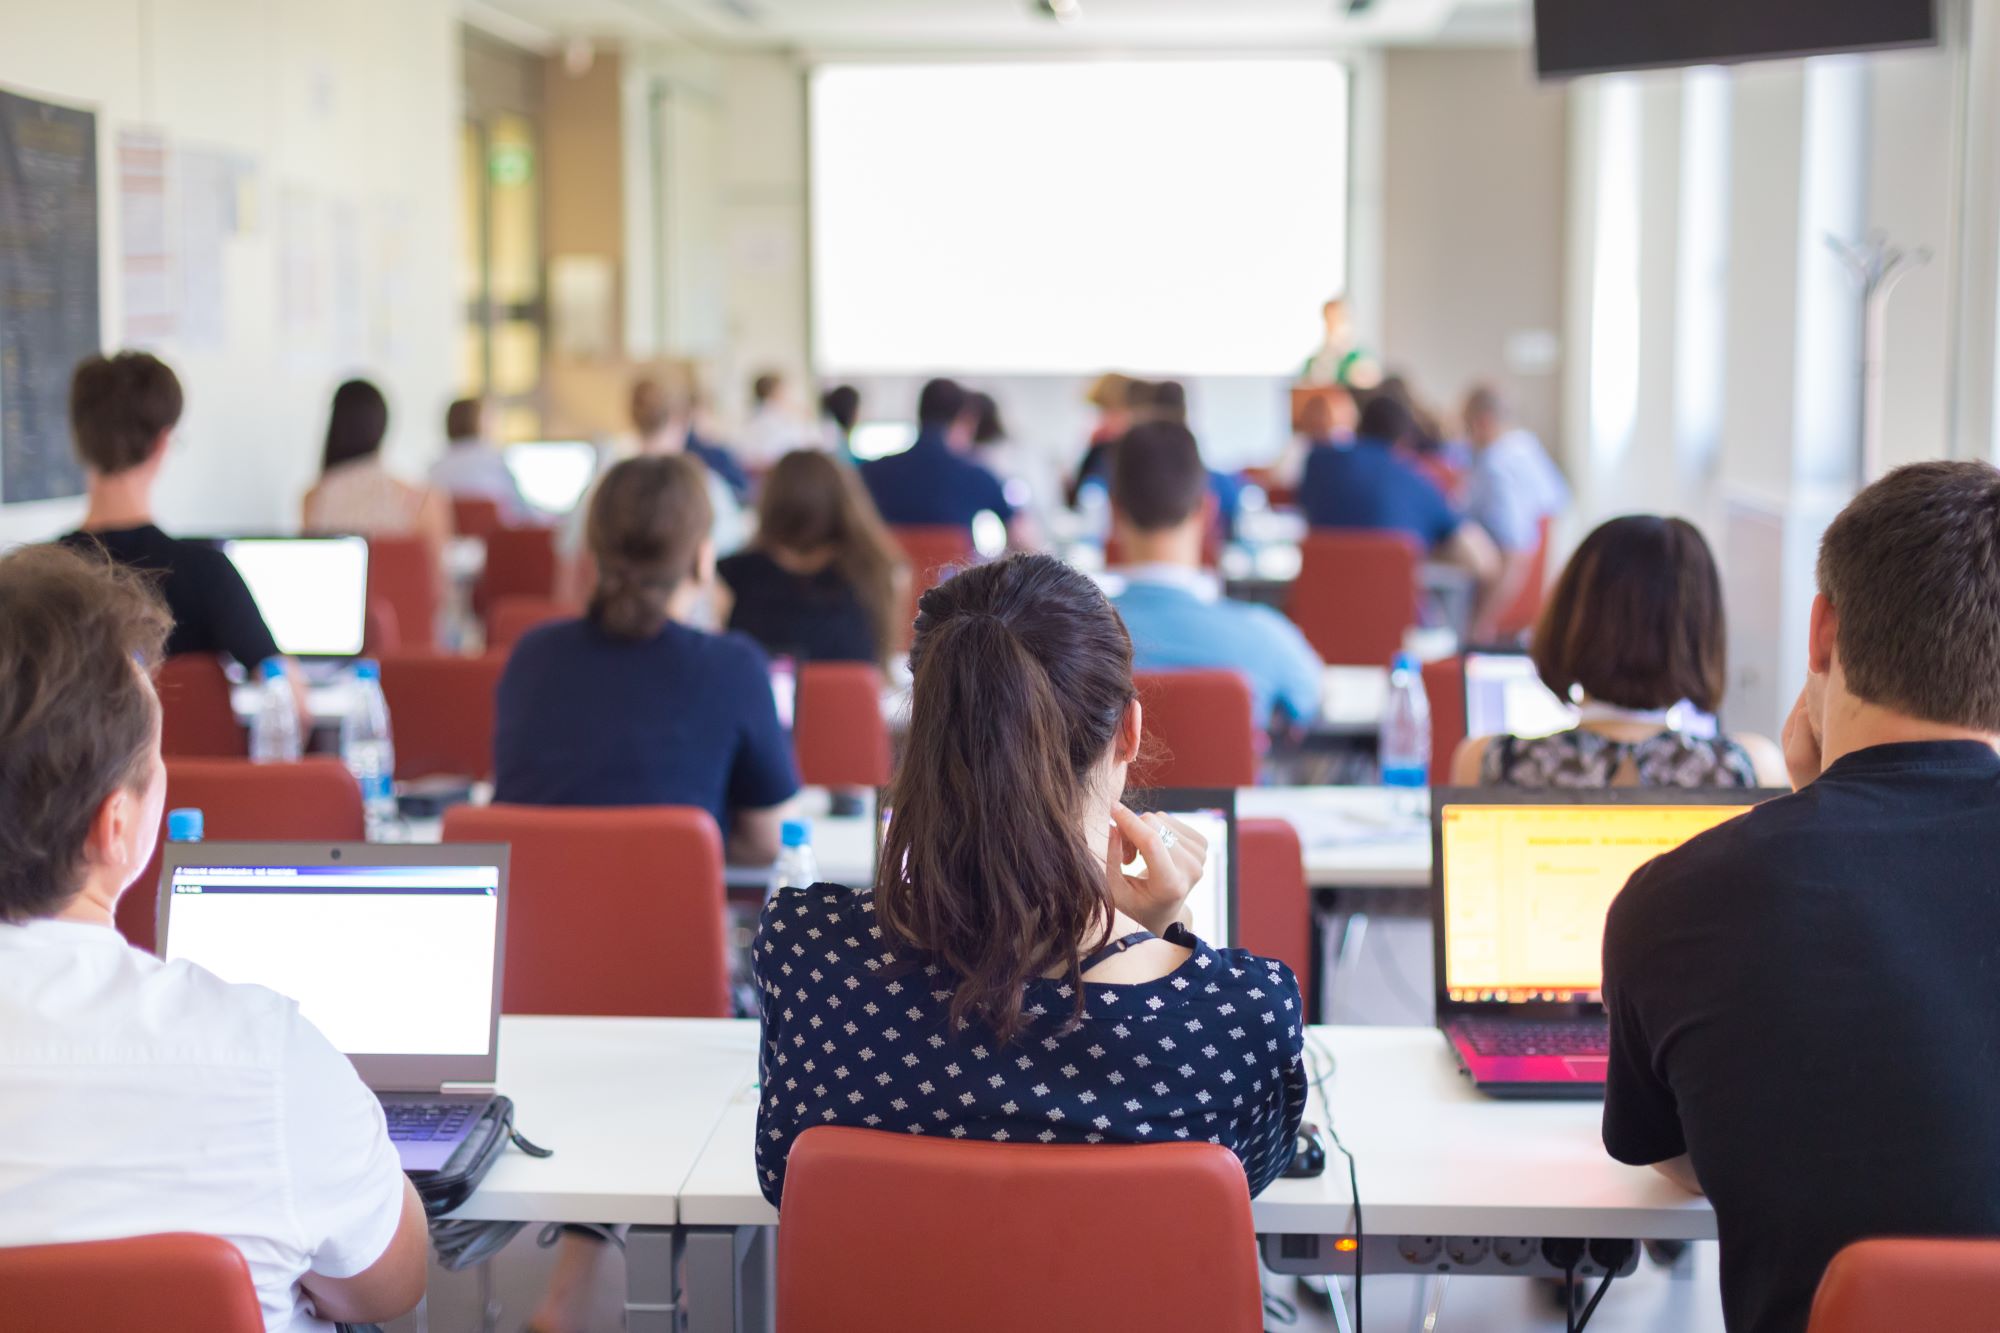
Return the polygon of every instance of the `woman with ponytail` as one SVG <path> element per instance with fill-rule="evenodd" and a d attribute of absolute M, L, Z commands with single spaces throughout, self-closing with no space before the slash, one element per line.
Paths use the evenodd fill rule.
<path fill-rule="evenodd" d="M 1134 814 L 1119 801 L 1144 734 L 1128 636 L 1116 613 L 1090 579 L 1048 556 L 1020 555 L 958 574 L 921 598 L 911 659 L 914 684 L 905 750 L 889 794 L 891 813 L 874 889 L 822 885 L 778 891 L 765 906 L 753 952 L 763 1025 L 757 1165 L 762 1192 L 777 1203 L 791 1142 L 808 1127 L 828 1123 L 955 1138 L 1044 1143 L 1213 1141 L 1232 1148 L 1257 1192 L 1288 1164 L 1305 1097 L 1302 1006 L 1295 978 L 1282 964 L 1196 939 L 1184 905 L 1206 859 L 1201 835 L 1170 816 Z"/>
<path fill-rule="evenodd" d="M 715 569 L 710 506 L 702 465 L 682 454 L 631 459 L 608 471 L 590 501 L 586 538 L 598 576 L 585 617 L 543 626 L 523 637 L 511 654 L 496 700 L 495 801 L 548 805 L 678 805 L 705 808 L 715 817 L 733 861 L 766 864 L 778 853 L 779 806 L 799 789 L 791 744 L 778 719 L 765 654 L 745 635 L 713 635 L 684 623 L 713 587 Z"/>

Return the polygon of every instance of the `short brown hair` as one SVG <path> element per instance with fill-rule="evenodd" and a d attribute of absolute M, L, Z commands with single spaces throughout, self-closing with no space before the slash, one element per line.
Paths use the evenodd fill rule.
<path fill-rule="evenodd" d="M 1719 708 L 1726 685 L 1726 624 L 1720 579 L 1710 549 L 1698 529 L 1681 519 L 1635 514 L 1607 521 L 1585 538 L 1560 575 L 1534 635 L 1532 656 L 1542 680 L 1561 698 L 1570 699 L 1578 688 L 1590 699 L 1618 707 L 1646 710 L 1667 709 L 1684 700 L 1711 714 Z"/>
<path fill-rule="evenodd" d="M 1137 426 L 1118 441 L 1113 451 L 1110 493 L 1115 510 L 1144 533 L 1176 528 L 1196 513 L 1204 503 L 1208 482 L 1195 437 L 1183 426 L 1161 421 Z"/>
<path fill-rule="evenodd" d="M 76 453 L 86 467 L 107 476 L 123 473 L 147 461 L 162 433 L 175 427 L 183 413 L 183 390 L 174 372 L 160 360 L 144 352 L 126 351 L 109 356 L 93 355 L 80 362 L 73 373 L 70 398 L 70 418 Z"/>
<path fill-rule="evenodd" d="M 695 574 L 702 542 L 709 535 L 713 520 L 703 465 L 682 454 L 634 458 L 614 466 L 599 483 L 588 513 L 588 545 L 597 566 L 597 586 L 588 610 L 590 620 L 612 637 L 638 640 L 652 637 L 667 622 L 667 601 L 683 582 Z"/>
<path fill-rule="evenodd" d="M 118 787 L 143 788 L 157 717 L 157 701 L 141 676 L 159 661 L 171 619 L 150 582 L 100 556 L 81 555 L 58 545 L 25 546 L 0 559 L 0 811 L 0 920 L 17 923 L 55 914 L 79 891 L 84 842 L 100 804 Z"/>
<path fill-rule="evenodd" d="M 1847 688 L 1860 699 L 1924 720 L 1986 732 L 2000 732 L 2000 471 L 1981 461 L 1933 461 L 1901 467 L 1864 489 L 1835 519 L 1822 538 L 1817 568 L 1818 586 L 1838 614 L 1836 646 Z"/>
<path fill-rule="evenodd" d="M 478 398 L 461 398 L 452 402 L 446 411 L 446 434 L 449 441 L 458 442 L 476 439 L 483 430 L 483 404 Z"/>

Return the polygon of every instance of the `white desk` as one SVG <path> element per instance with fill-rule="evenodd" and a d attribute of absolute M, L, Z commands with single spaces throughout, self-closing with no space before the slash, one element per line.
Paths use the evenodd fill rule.
<path fill-rule="evenodd" d="M 1427 795 L 1416 798 L 1381 787 L 1259 787 L 1239 790 L 1237 804 L 1239 818 L 1279 818 L 1290 822 L 1299 833 L 1309 882 L 1315 888 L 1428 889 L 1432 860 Z"/>

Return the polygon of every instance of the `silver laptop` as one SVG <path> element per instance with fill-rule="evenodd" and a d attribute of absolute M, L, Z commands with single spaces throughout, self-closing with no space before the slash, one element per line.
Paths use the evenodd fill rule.
<path fill-rule="evenodd" d="M 163 854 L 158 933 L 162 958 L 193 962 L 229 982 L 262 984 L 297 1001 L 303 1014 L 349 1059 L 382 1102 L 390 1133 L 408 1173 L 444 1170 L 493 1102 L 502 976 L 508 850 L 500 844 L 405 845 L 199 842 L 167 844 Z"/>

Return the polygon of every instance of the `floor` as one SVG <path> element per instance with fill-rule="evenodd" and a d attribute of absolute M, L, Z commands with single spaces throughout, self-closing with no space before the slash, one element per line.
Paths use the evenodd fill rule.
<path fill-rule="evenodd" d="M 1322 978 L 1322 1013 L 1340 1023 L 1427 1024 L 1431 1021 L 1431 938 L 1427 916 L 1411 915 L 1411 895 L 1354 895 L 1337 906 L 1365 908 L 1366 923 L 1349 932 L 1338 915 L 1324 922 L 1324 957 L 1337 960 L 1345 936 L 1351 965 Z M 426 1308 L 387 1327 L 394 1333 L 518 1333 L 534 1306 L 552 1259 L 528 1230 L 497 1258 L 487 1274 L 433 1272 Z M 1644 1261 L 1632 1277 L 1616 1281 L 1588 1326 L 1593 1333 L 1720 1333 L 1723 1327 L 1717 1291 L 1715 1245 L 1697 1244 L 1683 1270 L 1670 1273 Z M 1467 1277 L 1446 1283 L 1436 1328 L 1455 1333 L 1562 1333 L 1564 1315 L 1543 1284 L 1518 1279 Z M 1417 1278 L 1377 1275 L 1364 1280 L 1364 1328 L 1420 1331 L 1428 1295 Z M 1270 1333 L 1336 1333 L 1339 1326 L 1322 1299 L 1302 1292 L 1294 1279 L 1272 1276 L 1266 1291 L 1293 1306 L 1290 1323 L 1275 1306 L 1265 1322 Z M 624 1268 L 620 1256 L 607 1252 L 598 1287 L 597 1315 L 591 1333 L 618 1333 Z M 481 1322 L 482 1303 L 492 1322 Z"/>

